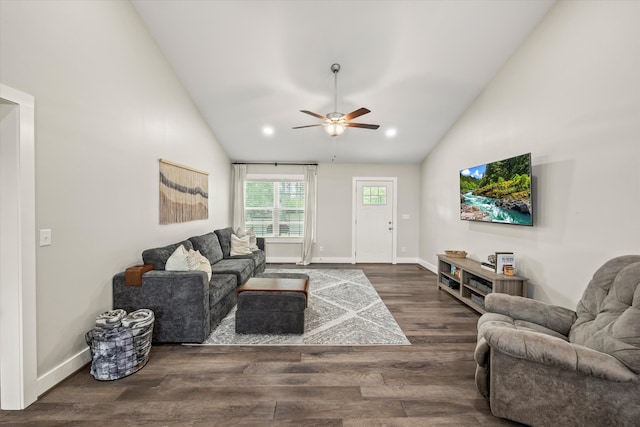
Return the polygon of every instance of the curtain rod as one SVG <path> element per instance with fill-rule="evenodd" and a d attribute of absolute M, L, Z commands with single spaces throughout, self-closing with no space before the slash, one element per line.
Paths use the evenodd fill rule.
<path fill-rule="evenodd" d="M 236 164 L 255 165 L 273 165 L 277 167 L 279 165 L 293 165 L 298 166 L 311 165 L 318 166 L 318 163 L 301 163 L 279 162 L 232 162 L 232 164 Z"/>

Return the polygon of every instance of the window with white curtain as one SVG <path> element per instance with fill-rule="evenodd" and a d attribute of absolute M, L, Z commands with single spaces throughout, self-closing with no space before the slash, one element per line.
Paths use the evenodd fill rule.
<path fill-rule="evenodd" d="M 303 177 L 295 176 L 263 176 L 259 177 L 253 176 L 247 176 L 245 187 L 245 223 L 247 229 L 253 229 L 257 236 L 264 237 L 301 238 L 304 234 L 304 211 L 305 189 Z"/>

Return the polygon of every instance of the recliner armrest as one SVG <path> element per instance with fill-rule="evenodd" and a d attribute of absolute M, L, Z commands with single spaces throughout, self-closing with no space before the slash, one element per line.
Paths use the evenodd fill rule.
<path fill-rule="evenodd" d="M 510 317 L 515 320 L 523 320 L 540 325 L 555 331 L 567 337 L 570 330 L 577 317 L 576 312 L 566 308 L 545 303 L 527 298 L 500 293 L 491 293 L 486 296 L 484 301 L 486 311 L 505 315 Z"/>
<path fill-rule="evenodd" d="M 579 345 L 567 342 L 559 338 L 540 333 L 496 326 L 486 328 L 483 332 L 483 336 L 492 351 L 498 351 L 513 357 L 560 368 L 566 370 L 571 370 L 610 381 L 625 382 L 638 382 L 638 376 L 613 356 Z"/>

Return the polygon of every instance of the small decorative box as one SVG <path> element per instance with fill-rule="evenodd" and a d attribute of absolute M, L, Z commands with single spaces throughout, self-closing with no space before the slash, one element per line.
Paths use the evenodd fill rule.
<path fill-rule="evenodd" d="M 148 271 L 153 270 L 153 266 L 150 264 L 146 264 L 144 265 L 138 265 L 130 267 L 125 270 L 125 284 L 129 286 L 140 286 L 142 282 L 142 275 Z"/>

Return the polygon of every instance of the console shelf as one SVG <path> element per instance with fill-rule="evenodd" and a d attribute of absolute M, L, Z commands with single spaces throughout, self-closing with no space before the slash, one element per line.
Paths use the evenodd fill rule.
<path fill-rule="evenodd" d="M 510 276 L 499 274 L 482 268 L 480 262 L 464 258 L 454 258 L 438 253 L 438 271 L 437 288 L 445 291 L 480 313 L 485 313 L 483 305 L 484 298 L 488 293 L 497 292 L 526 297 L 528 279 L 520 276 Z"/>

